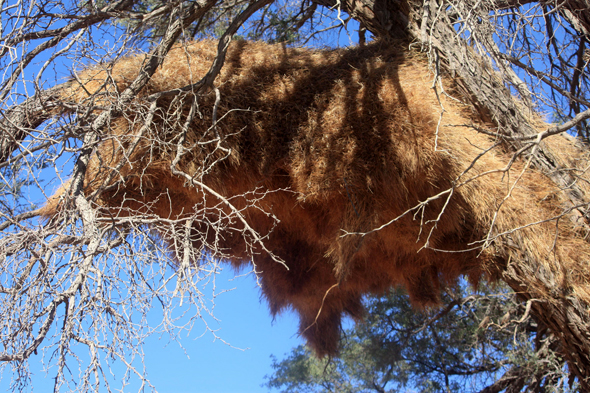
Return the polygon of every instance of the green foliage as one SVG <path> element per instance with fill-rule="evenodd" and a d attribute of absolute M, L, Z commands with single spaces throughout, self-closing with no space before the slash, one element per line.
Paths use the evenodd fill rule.
<path fill-rule="evenodd" d="M 407 296 L 400 290 L 393 290 L 384 297 L 366 299 L 368 314 L 366 321 L 344 331 L 342 336 L 340 357 L 331 359 L 318 359 L 304 346 L 297 347 L 283 360 L 273 359 L 274 374 L 267 377 L 266 387 L 284 392 L 392 392 L 408 390 L 422 392 L 476 392 L 488 387 L 490 392 L 509 391 L 541 391 L 570 392 L 577 391 L 577 386 L 567 387 L 567 376 L 563 360 L 557 354 L 557 341 L 525 313 L 525 309 L 512 294 L 504 290 L 472 292 L 465 284 L 458 289 L 444 294 L 444 308 L 419 312 L 408 303 Z"/>

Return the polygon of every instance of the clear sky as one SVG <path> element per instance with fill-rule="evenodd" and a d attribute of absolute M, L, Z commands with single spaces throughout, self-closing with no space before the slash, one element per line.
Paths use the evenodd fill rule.
<path fill-rule="evenodd" d="M 224 341 L 216 340 L 213 334 L 206 331 L 204 324 L 197 323 L 189 335 L 185 331 L 181 340 L 183 348 L 166 337 L 153 336 L 144 344 L 145 364 L 149 379 L 160 393 L 180 393 L 197 392 L 201 393 L 264 392 L 268 390 L 260 385 L 264 383 L 264 376 L 272 373 L 270 354 L 275 354 L 279 359 L 293 347 L 304 342 L 298 335 L 298 320 L 294 313 L 287 312 L 273 320 L 264 301 L 260 299 L 260 292 L 252 275 L 240 276 L 234 279 L 234 272 L 228 267 L 223 270 L 216 280 L 218 292 L 224 289 L 233 289 L 216 297 L 214 314 L 218 322 L 208 319 L 209 328 L 216 330 L 216 335 Z M 56 370 L 50 370 L 48 374 L 42 370 L 41 354 L 32 356 L 30 366 L 32 373 L 32 386 L 25 392 L 47 392 L 53 390 L 53 378 Z M 9 373 L 5 372 L 0 383 L 0 391 L 8 391 L 11 377 Z M 113 380 L 120 381 L 124 372 L 121 364 L 115 362 Z M 139 385 L 135 382 L 122 391 L 126 392 L 136 392 Z M 122 388 L 120 382 L 114 382 L 110 388 L 114 389 Z M 69 367 L 77 367 L 73 362 Z M 72 373 L 77 374 L 77 370 L 73 369 Z M 103 385 L 100 391 L 106 391 Z"/>
<path fill-rule="evenodd" d="M 236 289 L 217 298 L 214 313 L 219 322 L 209 327 L 220 329 L 215 333 L 228 343 L 243 350 L 232 347 L 214 338 L 210 333 L 194 340 L 202 332 L 197 325 L 190 337 L 182 339 L 182 343 L 190 357 L 190 360 L 175 342 L 164 348 L 166 342 L 158 341 L 156 337 L 146 346 L 146 363 L 150 378 L 160 392 L 209 392 L 213 393 L 250 392 L 262 392 L 268 390 L 260 386 L 264 381 L 263 376 L 272 373 L 270 355 L 274 353 L 279 359 L 293 347 L 304 342 L 298 335 L 298 320 L 294 313 L 288 312 L 272 320 L 266 303 L 260 299 L 260 292 L 252 275 L 228 281 L 233 275 L 232 269 L 226 268 L 218 279 L 218 284 L 226 283 L 228 288 Z"/>

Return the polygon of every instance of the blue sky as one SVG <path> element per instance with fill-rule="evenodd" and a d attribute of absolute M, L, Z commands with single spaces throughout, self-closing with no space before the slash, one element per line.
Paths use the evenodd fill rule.
<path fill-rule="evenodd" d="M 205 325 L 197 322 L 190 333 L 184 332 L 180 341 L 183 348 L 175 341 L 170 341 L 168 337 L 154 335 L 148 339 L 144 346 L 145 364 L 149 380 L 160 392 L 167 393 L 200 392 L 204 393 L 259 392 L 268 391 L 260 385 L 264 383 L 264 376 L 272 373 L 270 354 L 274 354 L 280 358 L 294 346 L 304 343 L 297 333 L 298 327 L 297 317 L 291 312 L 287 312 L 273 320 L 269 314 L 265 301 L 260 299 L 260 292 L 252 275 L 241 275 L 234 279 L 234 272 L 228 267 L 223 270 L 216 280 L 218 291 L 225 289 L 230 290 L 216 297 L 214 314 L 218 321 L 207 320 L 208 325 L 222 341 L 206 330 Z M 42 370 L 41 355 L 31 357 L 32 385 L 27 392 L 43 392 L 53 390 L 53 380 L 54 372 L 47 373 Z M 121 363 L 115 363 L 113 369 L 114 373 L 111 388 L 116 390 L 121 387 L 120 380 L 124 372 Z M 0 383 L 0 391 L 8 391 L 10 380 L 10 374 L 5 372 Z M 135 380 L 125 388 L 124 392 L 137 391 L 138 385 Z"/>
<path fill-rule="evenodd" d="M 265 375 L 272 373 L 270 355 L 274 354 L 280 358 L 294 346 L 304 343 L 297 333 L 298 321 L 294 313 L 288 312 L 278 317 L 273 321 L 264 300 L 260 300 L 260 293 L 252 274 L 229 281 L 233 276 L 232 269 L 226 268 L 217 280 L 218 285 L 227 284 L 227 288 L 236 288 L 217 297 L 214 313 L 219 322 L 211 324 L 211 328 L 218 328 L 217 335 L 229 344 L 216 340 L 210 332 L 195 340 L 203 332 L 202 327 L 195 326 L 191 335 L 182 339 L 182 344 L 185 348 L 190 359 L 185 355 L 183 350 L 174 342 L 165 347 L 166 341 L 153 337 L 145 347 L 146 361 L 150 380 L 162 392 L 212 392 L 219 393 L 242 392 L 260 392 L 268 390 L 261 387 Z"/>

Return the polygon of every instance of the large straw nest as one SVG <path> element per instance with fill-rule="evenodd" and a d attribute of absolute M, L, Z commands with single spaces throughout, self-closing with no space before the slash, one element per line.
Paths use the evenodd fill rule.
<path fill-rule="evenodd" d="M 358 48 L 328 51 L 298 49 L 241 41 L 232 44 L 224 67 L 215 84 L 220 93 L 217 127 L 212 127 L 213 90 L 198 97 L 198 112 L 186 132 L 181 132 L 194 97 L 160 99 L 152 126 L 142 131 L 150 104 L 145 98 L 154 93 L 176 89 L 197 82 L 207 71 L 216 54 L 215 42 L 205 41 L 175 46 L 149 83 L 124 114 L 112 120 L 89 167 L 86 179 L 86 194 L 101 190 L 95 201 L 110 216 L 149 214 L 165 219 L 183 219 L 200 210 L 202 218 L 194 223 L 194 246 L 212 245 L 237 267 L 253 259 L 261 273 L 262 290 L 274 314 L 290 306 L 301 315 L 301 331 L 319 354 L 336 352 L 341 316 L 362 317 L 361 297 L 368 293 L 380 293 L 394 285 L 403 285 L 416 305 L 436 304 L 441 286 L 454 284 L 460 275 L 465 275 L 475 284 L 483 277 L 494 280 L 510 262 L 532 258 L 564 283 L 561 288 L 565 297 L 572 293 L 584 302 L 590 301 L 587 262 L 590 249 L 570 216 L 562 216 L 566 200 L 551 181 L 517 160 L 506 170 L 511 155 L 491 137 L 478 132 L 471 124 L 494 132 L 491 126 L 475 119 L 469 107 L 434 91 L 426 60 L 403 45 L 374 44 Z M 78 82 L 70 82 L 63 95 L 71 102 L 107 105 L 136 77 L 145 56 L 131 56 L 113 63 L 108 71 L 94 67 L 79 74 Z M 199 181 L 230 200 L 263 239 L 264 246 L 288 265 L 289 271 L 253 241 L 229 207 L 199 185 Z M 548 146 L 580 177 L 580 155 L 569 139 L 557 136 Z M 170 168 L 180 139 L 187 150 L 175 167 L 194 179 L 173 175 Z M 56 214 L 60 207 L 56 197 L 45 207 L 45 215 Z M 345 234 L 366 233 L 397 218 L 394 222 L 366 236 Z M 543 295 L 543 287 L 531 282 L 531 289 Z M 445 81 L 447 92 L 453 94 L 452 82 Z M 140 141 L 132 152 L 126 152 L 135 141 Z"/>

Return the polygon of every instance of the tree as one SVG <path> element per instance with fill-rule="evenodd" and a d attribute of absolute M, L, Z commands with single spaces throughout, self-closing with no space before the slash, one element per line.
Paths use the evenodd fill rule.
<path fill-rule="evenodd" d="M 273 359 L 274 374 L 267 377 L 266 386 L 286 392 L 389 392 L 408 390 L 426 392 L 483 392 L 487 393 L 505 391 L 577 391 L 578 386 L 568 386 L 565 362 L 555 351 L 559 342 L 552 333 L 536 324 L 513 293 L 502 289 L 474 292 L 467 287 L 462 291 L 458 287 L 444 295 L 445 306 L 441 309 L 418 312 L 408 303 L 406 294 L 401 290 L 393 290 L 385 296 L 367 299 L 368 316 L 365 321 L 344 331 L 342 335 L 342 347 L 339 357 L 318 359 L 306 346 L 298 346 L 282 360 Z"/>
<path fill-rule="evenodd" d="M 564 123 L 565 128 L 575 125 L 581 136 L 586 131 L 589 114 L 588 106 L 580 102 L 588 85 L 579 79 L 588 65 L 586 43 L 589 31 L 589 2 L 509 2 L 495 1 L 482 5 L 464 1 L 440 3 L 434 2 L 375 2 L 372 14 L 365 18 L 358 2 L 347 3 L 343 8 L 359 19 L 375 34 L 395 36 L 408 34 L 443 58 L 443 66 L 457 72 L 476 105 L 498 125 L 498 136 L 505 139 L 517 152 L 528 147 L 520 142 L 524 136 L 536 134 L 522 116 L 522 110 L 509 98 L 511 86 L 525 102 L 533 100 L 532 91 L 527 91 L 514 68 L 520 68 L 525 74 L 551 86 L 556 95 L 559 90 L 574 106 L 565 119 L 574 118 L 572 123 Z M 555 302 L 536 302 L 549 292 L 555 292 L 557 285 L 554 274 L 539 270 L 537 261 L 529 260 L 530 265 L 521 261 L 499 272 L 504 281 L 532 305 L 535 315 L 555 332 L 562 332 L 563 345 L 574 352 L 567 355 L 572 372 L 584 380 L 590 373 L 584 364 L 590 364 L 586 355 L 573 348 L 584 348 L 588 346 L 580 334 L 585 328 L 586 308 L 575 301 L 566 300 L 559 294 Z M 535 166 L 546 173 L 557 183 L 567 188 L 574 180 L 557 174 L 563 172 L 554 166 L 556 160 L 539 147 L 531 159 Z M 516 5 L 525 6 L 526 12 L 536 12 L 545 22 L 542 33 L 546 41 L 545 48 L 532 50 L 535 37 L 525 26 L 530 26 L 520 12 L 513 13 Z M 543 53 L 546 48 L 549 66 L 545 71 L 537 72 L 533 53 Z M 574 209 L 581 208 L 579 215 L 585 217 L 585 201 L 577 196 L 582 194 L 572 188 L 570 195 Z M 490 62 L 503 74 L 503 84 L 498 84 L 489 67 Z M 553 28 L 557 26 L 562 27 L 567 38 L 556 47 L 557 34 Z M 564 85 L 559 87 L 549 80 L 560 79 Z M 482 63 L 478 55 L 486 55 L 489 64 Z M 463 37 L 472 42 L 469 49 Z M 527 49 L 525 53 L 520 51 L 518 44 Z M 559 79 L 553 76 L 558 69 Z M 556 113 L 563 113 L 563 109 L 556 109 Z M 397 30 L 405 26 L 404 33 Z M 587 389 L 588 385 L 581 383 Z"/>
<path fill-rule="evenodd" d="M 108 227 L 101 220 L 83 190 L 87 167 L 111 120 L 128 116 L 131 107 L 139 115 L 129 118 L 138 124 L 152 124 L 157 107 L 132 105 L 178 40 L 218 36 L 219 50 L 206 76 L 183 89 L 163 93 L 174 104 L 190 106 L 196 116 L 199 108 L 192 98 L 211 88 L 223 65 L 230 40 L 236 33 L 248 37 L 306 43 L 331 26 L 338 27 L 352 17 L 374 36 L 383 39 L 401 39 L 427 52 L 436 76 L 455 76 L 457 96 L 473 105 L 481 117 L 497 127 L 490 137 L 497 138 L 502 149 L 514 152 L 515 161 L 524 157 L 539 171 L 544 172 L 569 199 L 569 204 L 555 213 L 556 221 L 571 220 L 583 238 L 587 229 L 587 200 L 580 172 L 567 167 L 540 142 L 547 137 L 573 129 L 584 140 L 588 139 L 588 34 L 590 27 L 590 4 L 586 1 L 368 1 L 304 1 L 295 3 L 266 0 L 248 2 L 208 0 L 189 2 L 132 1 L 63 3 L 42 1 L 2 3 L 0 66 L 4 71 L 1 85 L 0 162 L 4 190 L 16 190 L 24 184 L 35 186 L 52 171 L 58 179 L 64 166 L 71 166 L 68 216 L 42 223 L 35 202 L 18 197 L 2 205 L 0 252 L 2 256 L 2 310 L 8 317 L 2 328 L 4 345 L 0 359 L 10 362 L 24 379 L 16 379 L 15 390 L 26 381 L 25 365 L 30 355 L 44 348 L 52 353 L 58 365 L 56 390 L 67 382 L 64 373 L 74 342 L 87 348 L 91 360 L 79 378 L 97 388 L 101 382 L 101 362 L 107 357 L 125 359 L 130 371 L 142 375 L 128 359 L 140 354 L 135 349 L 148 329 L 144 317 L 153 300 L 159 303 L 166 314 L 164 329 L 173 329 L 172 297 L 185 295 L 195 318 L 204 311 L 196 282 L 215 269 L 215 261 L 227 255 L 207 238 L 195 249 L 194 223 L 209 228 L 242 220 L 241 211 L 225 198 L 225 203 L 234 209 L 225 222 L 201 222 L 206 206 L 196 207 L 194 216 L 181 222 L 159 222 L 159 238 L 147 229 L 153 217 L 134 213 Z M 548 269 L 526 250 L 516 235 L 490 236 L 482 244 L 494 243 L 522 254 L 517 259 L 505 257 L 506 264 L 490 267 L 489 276 L 505 281 L 518 295 L 539 323 L 559 337 L 559 352 L 567 359 L 569 370 L 583 388 L 589 390 L 590 360 L 588 297 L 568 284 L 588 276 L 583 269 L 571 271 L 565 266 Z M 54 66 L 67 60 L 73 64 L 72 79 L 85 64 L 108 64 L 140 49 L 149 52 L 138 76 L 112 101 L 98 94 L 76 107 L 61 99 L 60 88 L 47 84 Z M 558 125 L 539 131 L 528 113 L 540 106 L 553 113 Z M 252 244 L 261 244 L 265 234 L 229 225 Z M 54 119 L 51 114 L 67 106 L 68 117 Z M 254 190 L 243 198 L 254 203 L 261 198 Z M 209 260 L 214 264 L 195 267 L 190 261 Z M 176 245 L 174 258 L 169 258 L 169 241 Z"/>

